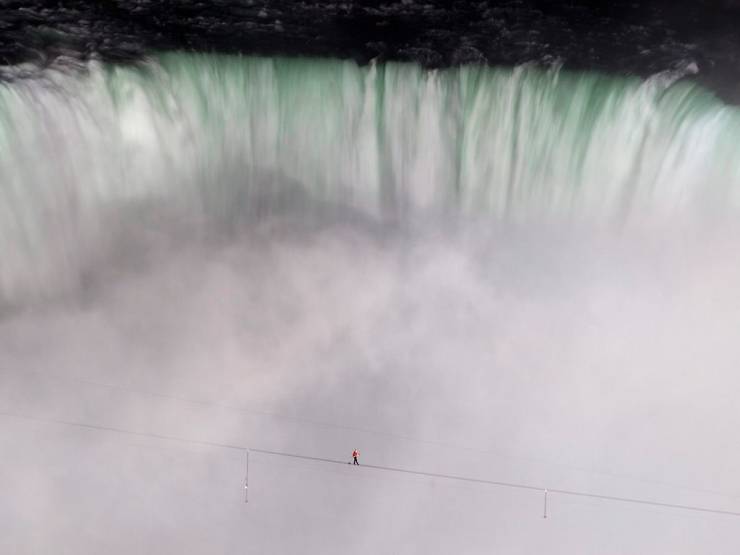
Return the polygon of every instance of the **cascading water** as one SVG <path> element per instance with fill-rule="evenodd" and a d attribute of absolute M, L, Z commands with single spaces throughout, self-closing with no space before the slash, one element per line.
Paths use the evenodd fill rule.
<path fill-rule="evenodd" d="M 737 518 L 613 500 L 631 499 L 738 513 L 740 451 L 732 442 L 740 423 L 737 407 L 740 313 L 740 227 L 735 222 L 740 204 L 740 111 L 673 74 L 647 80 L 525 67 L 506 69 L 471 67 L 428 72 L 416 66 L 167 53 L 130 67 L 91 64 L 57 69 L 7 68 L 18 77 L 0 87 L 0 553 L 168 553 L 421 553 L 652 553 L 737 555 Z M 492 487 L 478 479 L 548 488 L 548 520 L 542 519 L 541 491 Z M 474 478 L 465 483 L 376 470 L 385 467 Z M 233 446 L 251 447 L 249 505 L 244 502 L 245 455 Z M 348 457 L 355 447 L 362 451 L 361 468 L 323 463 Z M 314 461 L 271 457 L 255 450 L 303 454 Z M 584 492 L 613 498 L 564 497 L 556 491 Z"/>
<path fill-rule="evenodd" d="M 394 64 L 360 67 L 351 62 L 169 54 L 135 67 L 108 67 L 93 63 L 82 72 L 46 71 L 35 78 L 6 83 L 0 89 L 0 301 L 41 294 L 79 281 L 88 253 L 100 251 L 114 221 L 126 220 L 129 211 L 152 207 L 224 224 L 292 198 L 345 206 L 373 215 L 438 211 L 509 218 L 558 217 L 601 220 L 628 219 L 642 212 L 673 214 L 708 206 L 732 210 L 740 202 L 740 161 L 734 153 L 740 133 L 740 113 L 693 86 L 656 78 L 648 81 L 520 67 L 511 70 L 471 67 L 427 72 L 414 65 Z"/>

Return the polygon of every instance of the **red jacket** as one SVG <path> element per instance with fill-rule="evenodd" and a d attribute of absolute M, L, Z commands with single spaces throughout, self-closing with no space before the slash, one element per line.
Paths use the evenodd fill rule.
<path fill-rule="evenodd" d="M 359 451 L 355 450 L 354 450 L 352 454 L 352 457 L 355 458 L 359 457 Z"/>

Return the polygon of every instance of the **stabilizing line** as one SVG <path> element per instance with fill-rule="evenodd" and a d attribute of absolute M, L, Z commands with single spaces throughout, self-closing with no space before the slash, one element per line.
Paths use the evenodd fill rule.
<path fill-rule="evenodd" d="M 687 505 L 676 504 L 633 498 L 605 495 L 572 490 L 546 488 L 523 484 L 483 479 L 451 474 L 436 473 L 363 463 L 362 468 L 465 482 L 541 492 L 545 492 L 545 508 L 544 517 L 547 518 L 547 494 L 552 493 L 587 498 L 698 512 L 730 516 L 740 517 L 740 512 Z M 247 476 L 245 480 L 245 502 L 248 502 L 248 457 L 250 452 L 309 461 L 346 465 L 346 461 L 279 451 L 268 450 L 239 445 L 192 439 L 162 434 L 135 431 L 116 427 L 99 425 L 0 411 L 0 416 L 100 431 L 112 432 L 131 436 L 148 437 L 164 440 L 246 452 L 247 456 Z"/>

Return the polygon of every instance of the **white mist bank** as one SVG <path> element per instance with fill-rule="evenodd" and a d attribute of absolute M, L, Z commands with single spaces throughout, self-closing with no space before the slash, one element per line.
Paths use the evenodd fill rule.
<path fill-rule="evenodd" d="M 506 226 L 486 232 L 473 226 L 378 233 L 348 222 L 298 229 L 295 222 L 273 220 L 219 246 L 163 246 L 134 269 L 113 277 L 86 296 L 19 312 L 0 324 L 0 407 L 15 413 L 340 459 L 359 446 L 363 462 L 735 510 L 740 499 L 740 449 L 729 440 L 739 423 L 732 392 L 737 388 L 740 265 L 734 256 L 740 240 L 708 234 L 695 237 L 594 233 L 590 236 L 564 229 Z M 196 553 L 215 551 L 341 553 L 350 545 L 356 553 L 469 553 L 546 551 L 553 553 L 693 553 L 702 548 L 729 555 L 738 548 L 734 518 L 551 496 L 549 520 L 543 520 L 541 495 L 252 455 L 249 505 L 243 504 L 244 455 L 231 451 L 2 418 L 2 431 L 3 549 L 16 553 L 54 553 L 61 544 L 73 551 Z"/>

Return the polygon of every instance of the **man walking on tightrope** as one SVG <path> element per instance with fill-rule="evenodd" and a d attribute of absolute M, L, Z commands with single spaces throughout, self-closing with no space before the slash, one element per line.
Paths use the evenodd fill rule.
<path fill-rule="evenodd" d="M 360 454 L 358 450 L 356 449 L 354 449 L 352 453 L 353 461 L 353 465 L 359 465 L 358 458 Z"/>

